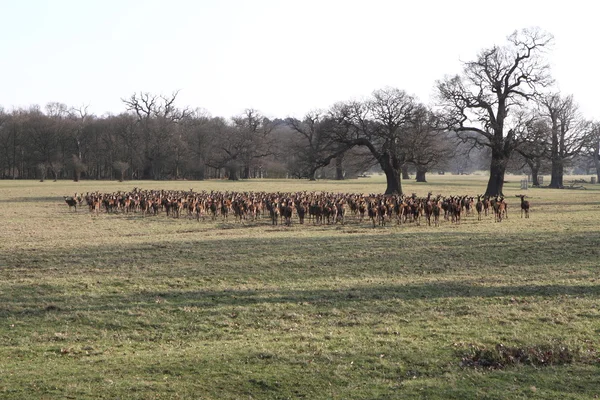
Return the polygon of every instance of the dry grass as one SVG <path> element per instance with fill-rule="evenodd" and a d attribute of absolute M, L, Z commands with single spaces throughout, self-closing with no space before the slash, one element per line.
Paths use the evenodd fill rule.
<path fill-rule="evenodd" d="M 599 228 L 600 190 L 589 185 L 588 191 L 531 189 L 527 193 L 532 205 L 531 219 L 519 218 L 519 177 L 508 177 L 509 220 L 494 224 L 492 215 L 480 223 L 472 216 L 459 226 L 444 222 L 440 228 L 407 225 L 372 228 L 352 220 L 345 226 L 312 226 L 272 227 L 267 221 L 243 224 L 232 222 L 117 215 L 91 215 L 85 210 L 70 213 L 61 196 L 78 192 L 162 188 L 206 190 L 318 191 L 380 193 L 385 187 L 380 177 L 343 182 L 270 181 L 226 182 L 0 182 L 0 318 L 0 334 L 5 345 L 0 352 L 0 398 L 204 398 L 558 398 L 586 399 L 600 393 L 598 351 L 600 344 Z M 569 361 L 543 367 L 534 363 L 515 363 L 499 369 L 467 368 L 462 360 L 471 353 L 504 356 L 504 352 L 484 353 L 500 344 L 509 349 L 569 348 Z M 484 191 L 486 179 L 479 176 L 432 176 L 428 184 L 403 183 L 406 193 L 478 194 Z"/>

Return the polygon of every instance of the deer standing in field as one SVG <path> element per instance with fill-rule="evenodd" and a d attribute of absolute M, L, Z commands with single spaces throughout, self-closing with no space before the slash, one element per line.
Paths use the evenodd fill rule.
<path fill-rule="evenodd" d="M 66 203 L 69 207 L 69 211 L 72 208 L 74 208 L 74 211 L 77 211 L 77 205 L 78 203 L 76 199 L 72 197 L 69 197 L 65 196 L 64 199 Z"/>
<path fill-rule="evenodd" d="M 441 203 L 440 197 L 442 196 L 438 196 L 432 207 L 432 212 L 434 219 L 434 226 L 439 227 L 440 223 L 439 219 L 442 210 L 440 202 Z"/>
<path fill-rule="evenodd" d="M 489 213 L 489 211 L 492 206 L 490 198 L 488 196 L 484 196 L 483 203 L 484 215 L 487 217 Z"/>
<path fill-rule="evenodd" d="M 529 218 L 529 213 L 530 205 L 529 201 L 523 199 L 527 196 L 523 195 L 516 195 L 517 198 L 518 196 L 521 200 L 521 218 L 523 218 L 523 214 L 525 214 L 525 218 Z"/>
<path fill-rule="evenodd" d="M 478 195 L 477 198 L 477 202 L 475 206 L 478 216 L 478 220 L 482 220 L 481 216 L 483 209 L 483 203 L 481 200 L 481 195 Z"/>
<path fill-rule="evenodd" d="M 507 218 L 507 210 L 506 203 L 503 196 L 498 199 L 498 196 L 496 196 L 493 203 L 492 204 L 494 210 L 495 216 L 495 222 L 501 222 L 503 218 Z"/>

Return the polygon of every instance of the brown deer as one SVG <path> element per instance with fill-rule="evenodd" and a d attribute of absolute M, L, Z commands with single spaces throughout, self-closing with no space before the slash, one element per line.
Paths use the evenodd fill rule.
<path fill-rule="evenodd" d="M 495 222 L 501 222 L 503 218 L 507 218 L 506 203 L 503 196 L 499 200 L 497 195 L 492 205 L 494 210 L 495 216 Z"/>
<path fill-rule="evenodd" d="M 492 206 L 490 198 L 488 196 L 484 196 L 483 205 L 484 211 L 484 215 L 487 217 L 489 213 L 489 211 Z"/>
<path fill-rule="evenodd" d="M 442 209 L 440 204 L 441 202 L 439 199 L 434 202 L 432 209 L 432 211 L 434 219 L 434 226 L 439 227 L 440 223 L 440 216 Z"/>
<path fill-rule="evenodd" d="M 294 211 L 294 203 L 290 200 L 285 200 L 282 204 L 281 210 L 281 214 L 283 218 L 284 224 L 287 226 L 291 226 L 291 222 Z"/>
<path fill-rule="evenodd" d="M 478 215 L 478 220 L 481 220 L 482 218 L 482 214 L 481 216 L 483 209 L 483 203 L 481 200 L 482 195 L 478 195 L 477 197 L 477 201 L 475 205 L 476 210 Z"/>
<path fill-rule="evenodd" d="M 371 200 L 368 204 L 368 211 L 367 209 L 368 218 L 371 219 L 374 229 L 376 225 L 376 221 L 378 218 L 378 208 L 375 202 L 376 201 Z"/>
<path fill-rule="evenodd" d="M 433 213 L 433 202 L 431 198 L 432 193 L 430 192 L 429 192 L 424 204 L 423 207 L 424 214 L 427 222 L 428 226 L 431 226 L 431 217 Z"/>

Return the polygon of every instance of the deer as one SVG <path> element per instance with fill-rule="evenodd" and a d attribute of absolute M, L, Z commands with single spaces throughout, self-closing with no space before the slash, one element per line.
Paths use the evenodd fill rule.
<path fill-rule="evenodd" d="M 527 196 L 525 195 L 516 195 L 517 198 L 518 196 L 521 200 L 521 218 L 523 218 L 523 214 L 525 214 L 525 218 L 529 218 L 529 213 L 530 205 L 529 201 L 523 199 Z"/>
<path fill-rule="evenodd" d="M 285 225 L 287 226 L 291 226 L 291 220 L 293 215 L 294 209 L 294 203 L 290 200 L 285 200 L 282 204 L 281 210 L 281 214 L 284 220 Z"/>
<path fill-rule="evenodd" d="M 66 203 L 69 207 L 69 211 L 72 208 L 74 208 L 75 213 L 77 210 L 77 206 L 78 202 L 75 198 L 71 197 L 64 196 L 64 199 Z"/>
<path fill-rule="evenodd" d="M 274 199 L 270 204 L 269 206 L 269 210 L 272 223 L 272 225 L 277 225 L 278 223 L 280 211 L 278 202 L 279 200 L 278 199 Z"/>
<path fill-rule="evenodd" d="M 368 218 L 371 219 L 374 229 L 376 225 L 376 221 L 378 218 L 378 208 L 374 200 L 370 200 L 368 204 L 368 211 L 367 209 Z"/>
<path fill-rule="evenodd" d="M 429 192 L 427 197 L 423 206 L 424 213 L 428 226 L 431 226 L 431 217 L 433 213 L 433 201 L 431 198 L 432 193 L 430 192 Z"/>
<path fill-rule="evenodd" d="M 487 217 L 489 213 L 489 211 L 492 206 L 489 196 L 484 196 L 483 205 L 484 211 L 484 215 Z"/>
<path fill-rule="evenodd" d="M 478 195 L 477 197 L 477 201 L 475 205 L 476 210 L 478 215 L 478 220 L 480 221 L 482 218 L 481 213 L 482 215 L 483 207 L 483 203 L 481 200 L 482 195 Z"/>
<path fill-rule="evenodd" d="M 503 196 L 498 199 L 498 196 L 496 196 L 492 204 L 494 210 L 495 216 L 495 222 L 501 222 L 503 218 L 507 218 L 506 201 L 505 203 L 504 198 Z"/>

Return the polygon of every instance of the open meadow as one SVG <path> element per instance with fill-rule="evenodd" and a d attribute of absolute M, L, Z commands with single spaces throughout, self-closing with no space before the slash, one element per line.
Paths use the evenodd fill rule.
<path fill-rule="evenodd" d="M 507 176 L 508 218 L 497 224 L 492 214 L 479 221 L 473 214 L 457 225 L 444 220 L 439 227 L 412 224 L 377 226 L 348 217 L 346 224 L 273 226 L 267 217 L 257 222 L 216 221 L 135 214 L 91 214 L 85 206 L 73 212 L 62 198 L 78 192 L 150 189 L 265 191 L 310 191 L 383 193 L 386 181 L 381 176 L 340 182 L 291 180 L 142 182 L 0 181 L 0 399 L 188 399 L 587 399 L 600 397 L 600 185 L 586 185 L 588 190 L 519 189 L 519 176 Z M 405 194 L 477 195 L 485 192 L 486 176 L 431 176 L 425 185 L 403 180 Z M 526 194 L 531 204 L 531 218 L 520 218 L 518 193 Z"/>

